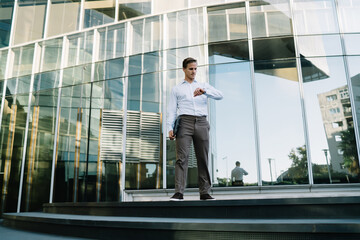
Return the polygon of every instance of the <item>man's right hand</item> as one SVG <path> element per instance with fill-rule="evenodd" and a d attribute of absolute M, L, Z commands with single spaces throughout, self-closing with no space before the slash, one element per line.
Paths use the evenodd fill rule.
<path fill-rule="evenodd" d="M 174 140 L 175 138 L 174 133 L 173 135 L 173 130 L 170 130 L 169 132 L 169 136 L 170 140 Z"/>

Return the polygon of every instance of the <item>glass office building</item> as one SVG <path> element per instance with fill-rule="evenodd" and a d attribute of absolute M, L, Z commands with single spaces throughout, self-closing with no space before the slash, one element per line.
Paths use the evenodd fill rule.
<path fill-rule="evenodd" d="M 237 160 L 248 173 L 244 178 L 245 188 L 250 189 L 273 185 L 271 189 L 279 189 L 287 185 L 304 188 L 313 186 L 348 185 L 359 183 L 360 81 L 360 0 L 287 0 L 241 1 L 227 0 L 108 0 L 102 1 L 76 0 L 0 0 L 0 154 L 0 166 L 1 212 L 30 211 L 41 209 L 42 204 L 47 202 L 124 201 L 126 191 L 153 189 L 174 189 L 175 143 L 167 138 L 166 121 L 167 100 L 172 87 L 183 80 L 182 60 L 190 55 L 198 60 L 198 82 L 208 82 L 224 93 L 224 100 L 209 102 L 209 120 L 211 128 L 210 170 L 214 189 L 228 189 L 232 187 L 231 172 Z M 189 162 L 188 187 L 197 187 L 197 163 L 192 149 Z"/>

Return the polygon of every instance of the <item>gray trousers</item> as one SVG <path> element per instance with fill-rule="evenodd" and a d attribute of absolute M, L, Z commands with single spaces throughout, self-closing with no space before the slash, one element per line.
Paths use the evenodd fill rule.
<path fill-rule="evenodd" d="M 188 164 L 191 142 L 193 142 L 196 156 L 197 160 L 199 193 L 202 194 L 207 194 L 211 187 L 211 181 L 208 166 L 209 138 L 209 132 L 210 126 L 205 116 L 203 117 L 199 117 L 187 115 L 181 115 L 180 117 L 181 119 L 176 139 L 176 148 L 177 158 L 175 166 L 175 192 L 185 193 L 184 191 L 186 184 L 188 169 Z"/>

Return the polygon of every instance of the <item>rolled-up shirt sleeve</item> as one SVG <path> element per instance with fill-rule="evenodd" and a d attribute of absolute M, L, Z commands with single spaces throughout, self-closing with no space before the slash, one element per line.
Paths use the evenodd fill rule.
<path fill-rule="evenodd" d="M 223 95 L 222 92 L 211 86 L 210 84 L 206 83 L 204 89 L 206 91 L 205 95 L 209 98 L 216 100 L 220 100 L 223 99 Z"/>
<path fill-rule="evenodd" d="M 172 130 L 173 130 L 173 125 L 177 116 L 177 103 L 176 90 L 174 87 L 171 92 L 169 101 L 167 109 L 167 130 L 168 132 Z"/>

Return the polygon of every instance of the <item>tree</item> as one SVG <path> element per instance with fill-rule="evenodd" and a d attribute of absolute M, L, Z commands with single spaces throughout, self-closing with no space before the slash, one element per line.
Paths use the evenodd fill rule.
<path fill-rule="evenodd" d="M 288 177 L 292 179 L 293 182 L 297 183 L 301 183 L 308 182 L 308 177 L 307 179 L 308 173 L 308 168 L 307 157 L 306 148 L 304 144 L 303 146 L 297 147 L 296 150 L 292 149 L 288 156 L 291 161 L 292 159 L 292 164 L 290 168 L 288 170 Z"/>
<path fill-rule="evenodd" d="M 339 145 L 339 147 L 342 151 L 343 153 L 344 165 L 352 175 L 360 177 L 360 175 L 359 162 L 355 136 L 354 129 L 353 127 L 350 127 L 346 130 L 341 132 L 341 140 L 342 140 Z"/>

